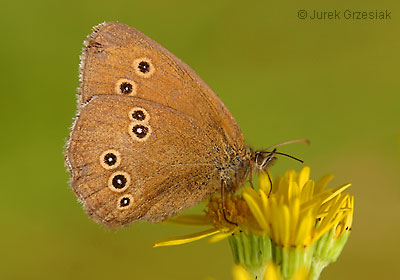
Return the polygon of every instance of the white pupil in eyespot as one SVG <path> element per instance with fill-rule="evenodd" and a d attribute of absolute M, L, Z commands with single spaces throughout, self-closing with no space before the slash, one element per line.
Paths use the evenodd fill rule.
<path fill-rule="evenodd" d="M 140 127 L 139 126 L 136 130 L 138 134 L 139 132 L 139 134 L 143 132 L 143 129 Z"/>

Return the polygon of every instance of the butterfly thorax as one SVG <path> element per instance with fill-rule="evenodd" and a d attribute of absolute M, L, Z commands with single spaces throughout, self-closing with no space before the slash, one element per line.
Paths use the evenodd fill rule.
<path fill-rule="evenodd" d="M 250 147 L 247 146 L 237 151 L 233 150 L 230 159 L 228 163 L 219 168 L 221 176 L 222 181 L 226 184 L 226 186 L 229 190 L 233 192 L 242 186 L 244 183 L 251 170 L 251 164 L 254 152 Z"/>

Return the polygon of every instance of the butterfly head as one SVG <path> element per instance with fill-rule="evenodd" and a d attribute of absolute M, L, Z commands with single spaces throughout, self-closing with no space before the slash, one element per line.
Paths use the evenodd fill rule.
<path fill-rule="evenodd" d="M 302 142 L 307 144 L 310 145 L 310 141 L 307 139 L 295 139 L 297 140 L 293 140 L 281 143 L 270 147 L 264 150 L 254 151 L 251 148 L 249 151 L 252 164 L 252 166 L 254 166 L 256 170 L 260 171 L 267 172 L 268 168 L 272 166 L 275 162 L 277 158 L 277 155 L 282 155 L 293 159 L 302 163 L 304 162 L 302 160 L 285 153 L 282 153 L 277 151 L 277 147 L 289 144 Z"/>
<path fill-rule="evenodd" d="M 256 169 L 257 170 L 266 172 L 268 168 L 272 166 L 275 162 L 277 158 L 276 155 L 279 154 L 275 148 L 271 151 L 258 151 L 254 152 L 253 159 L 254 165 Z"/>

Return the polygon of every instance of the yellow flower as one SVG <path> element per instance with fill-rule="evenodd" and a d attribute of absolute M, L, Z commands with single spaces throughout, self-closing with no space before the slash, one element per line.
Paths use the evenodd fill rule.
<path fill-rule="evenodd" d="M 260 174 L 258 191 L 248 186 L 244 186 L 242 194 L 225 196 L 225 210 L 222 206 L 221 198 L 216 195 L 210 198 L 207 205 L 206 215 L 194 215 L 177 217 L 169 220 L 169 223 L 188 225 L 213 226 L 208 230 L 188 235 L 161 240 L 155 243 L 153 247 L 176 245 L 192 242 L 206 237 L 213 236 L 209 242 L 213 242 L 221 240 L 240 230 L 260 235 L 268 235 L 274 243 L 285 248 L 309 246 L 334 227 L 336 228 L 336 237 L 350 230 L 352 222 L 353 206 L 353 197 L 348 194 L 341 193 L 351 185 L 346 184 L 333 189 L 324 189 L 333 176 L 327 175 L 323 177 L 316 183 L 309 179 L 310 167 L 305 167 L 298 173 L 291 169 L 282 177 L 277 177 L 274 182 L 272 190 L 267 174 Z"/>
<path fill-rule="evenodd" d="M 353 197 L 348 194 L 341 193 L 351 185 L 346 184 L 333 189 L 325 189 L 326 185 L 334 177 L 330 175 L 325 176 L 316 183 L 309 179 L 310 167 L 304 167 L 299 174 L 292 170 L 287 172 L 283 178 L 277 177 L 273 184 L 272 192 L 271 186 L 267 175 L 261 173 L 259 181 L 259 190 L 257 191 L 249 187 L 245 187 L 242 194 L 263 233 L 269 236 L 274 243 L 285 248 L 302 247 L 309 246 L 334 227 L 336 227 L 338 236 L 346 230 L 350 230 L 352 220 L 353 208 Z"/>
<path fill-rule="evenodd" d="M 169 220 L 170 223 L 189 225 L 210 226 L 207 230 L 176 238 L 170 238 L 155 242 L 154 247 L 183 244 L 208 237 L 210 242 L 215 242 L 227 238 L 231 246 L 234 262 L 242 268 L 235 268 L 235 279 L 283 279 L 288 280 L 317 279 L 324 268 L 329 264 L 335 262 L 342 250 L 348 238 L 352 223 L 354 200 L 353 196 L 342 192 L 351 185 L 345 184 L 332 189 L 325 189 L 327 185 L 334 176 L 326 175 L 316 182 L 309 179 L 310 167 L 305 167 L 298 173 L 293 170 L 287 171 L 283 177 L 277 177 L 271 185 L 268 174 L 259 174 L 258 191 L 248 186 L 243 187 L 241 194 L 229 194 L 222 198 L 216 194 L 209 199 L 205 210 L 205 215 L 194 215 L 177 217 Z M 239 269 L 245 268 L 246 274 Z M 247 273 L 252 278 L 245 278 Z"/>

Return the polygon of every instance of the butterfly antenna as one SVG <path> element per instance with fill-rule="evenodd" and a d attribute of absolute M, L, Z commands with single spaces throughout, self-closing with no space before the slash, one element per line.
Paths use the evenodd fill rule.
<path fill-rule="evenodd" d="M 296 140 L 292 140 L 280 143 L 269 147 L 264 150 L 270 150 L 275 148 L 281 146 L 289 144 L 298 143 L 306 143 L 307 145 L 311 145 L 311 141 L 307 139 L 294 139 Z"/>
<path fill-rule="evenodd" d="M 268 152 L 270 151 L 264 151 L 261 153 L 264 153 L 272 155 L 277 154 L 285 156 L 293 159 L 302 163 L 304 163 L 304 161 L 298 158 L 285 153 L 278 152 L 274 151 Z"/>

